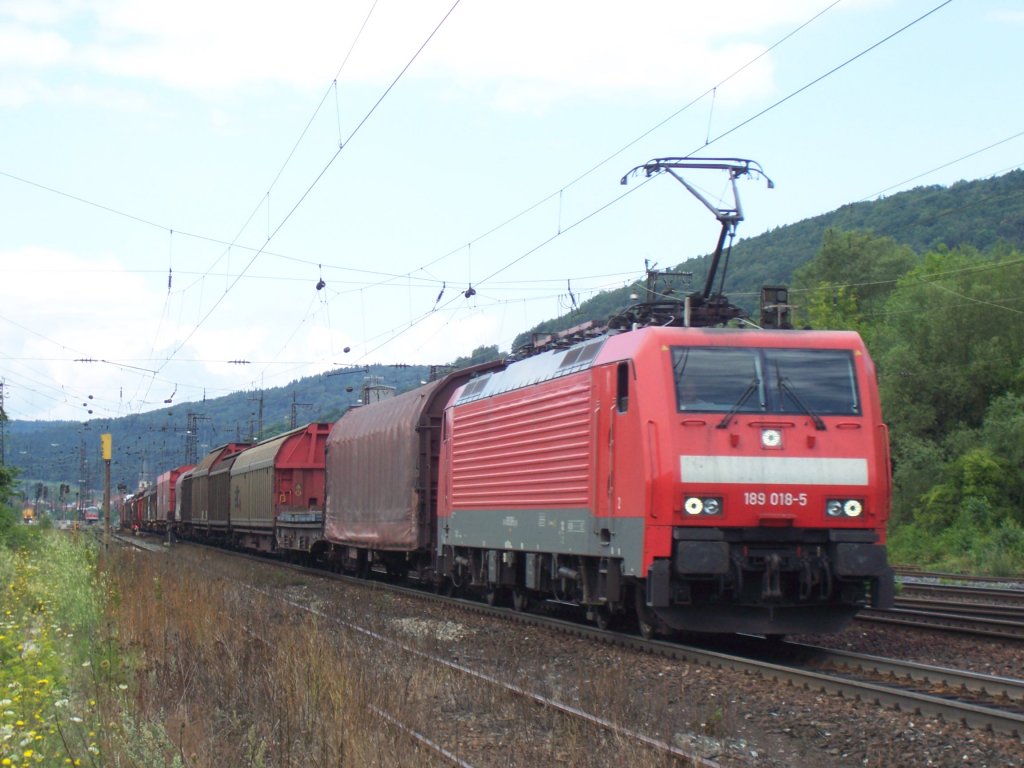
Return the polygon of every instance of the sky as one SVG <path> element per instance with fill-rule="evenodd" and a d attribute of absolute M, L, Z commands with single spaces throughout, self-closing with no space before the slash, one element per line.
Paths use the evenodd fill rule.
<path fill-rule="evenodd" d="M 1017 0 L 751 0 L 715 4 L 662 0 L 367 0 L 267 2 L 260 0 L 0 0 L 0 368 L 6 412 L 11 419 L 108 419 L 239 391 L 283 386 L 300 377 L 367 363 L 444 364 L 485 344 L 507 351 L 516 335 L 598 293 L 642 279 L 646 261 L 665 268 L 712 250 L 719 227 L 709 212 L 670 176 L 620 178 L 657 156 L 750 157 L 771 177 L 740 178 L 741 240 L 836 208 L 919 186 L 993 177 L 1024 165 L 1024 116 L 1018 43 L 1024 33 L 1024 5 Z M 686 174 L 710 199 L 731 205 L 727 176 L 718 171 Z"/>

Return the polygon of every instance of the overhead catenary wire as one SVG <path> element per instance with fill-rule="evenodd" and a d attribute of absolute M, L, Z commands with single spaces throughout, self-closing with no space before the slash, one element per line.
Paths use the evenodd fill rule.
<path fill-rule="evenodd" d="M 155 227 L 169 231 L 176 231 L 171 228 L 151 220 L 125 213 L 108 206 L 98 204 L 84 198 L 62 192 L 51 187 L 46 187 L 27 180 L 16 177 L 11 174 L 4 174 L 10 177 L 26 183 L 34 184 L 49 191 L 69 197 L 85 204 L 92 205 L 114 214 L 125 216 L 140 223 Z M 347 53 L 344 61 L 336 74 L 329 90 L 325 93 L 325 97 L 332 89 L 337 94 L 337 78 L 342 70 L 357 42 L 370 17 L 373 13 L 373 11 L 376 6 L 376 1 L 373 7 L 372 6 L 363 23 L 363 26 L 353 41 L 352 45 Z M 195 237 L 219 243 L 227 246 L 226 254 L 230 254 L 231 247 L 246 248 L 237 242 L 237 237 L 231 241 L 224 241 L 214 238 L 209 238 L 184 231 L 185 230 L 177 229 L 179 235 L 183 237 Z M 233 286 L 237 284 L 239 277 L 229 282 L 228 280 L 229 270 L 225 270 L 225 276 L 226 282 L 224 290 L 226 294 Z M 289 155 L 275 179 L 271 184 L 272 189 L 284 168 L 288 163 L 295 150 L 293 150 Z M 296 143 L 296 147 L 301 142 L 308 128 L 309 123 L 303 131 Z M 266 250 L 266 244 L 265 244 L 255 252 L 258 255 Z M 253 209 L 253 215 L 260 209 L 260 204 Z M 314 117 L 319 111 L 322 105 L 318 105 L 317 109 L 314 112 Z M 252 259 L 246 269 L 239 276 L 248 270 L 248 266 L 252 265 Z M 240 231 L 243 231 L 248 224 L 248 220 Z M 360 125 L 356 127 L 356 132 L 362 126 L 361 122 Z M 205 321 L 205 317 L 208 317 L 210 313 L 209 312 L 200 323 Z M 268 241 L 270 238 L 268 232 Z M 215 264 L 210 267 L 212 269 Z M 313 118 L 312 117 L 310 121 L 311 123 Z M 263 202 L 261 199 L 261 206 Z M 442 285 L 444 284 L 442 280 Z"/>
<path fill-rule="evenodd" d="M 767 114 L 801 93 L 840 71 L 849 65 L 898 36 L 950 4 L 954 0 L 944 0 L 940 4 L 864 49 L 841 63 L 792 92 L 727 130 L 705 143 L 705 146 L 715 143 Z"/>
<path fill-rule="evenodd" d="M 344 148 L 350 143 L 426 47 L 462 0 L 456 0 L 452 6 L 373 105 L 353 129 L 346 140 L 341 144 L 295 203 L 267 237 L 268 244 L 297 210 L 331 167 Z M 214 304 L 170 354 L 167 361 L 168 363 L 192 337 L 220 305 L 227 294 L 233 288 L 261 254 L 262 248 L 253 255 L 245 266 L 231 283 L 227 291 L 219 297 Z"/>
<path fill-rule="evenodd" d="M 811 87 L 833 75 L 877 48 L 913 27 L 942 8 L 950 4 L 953 0 L 944 0 L 940 4 L 854 55 L 753 115 L 706 142 L 705 147 L 716 142 L 765 115 Z M 491 278 L 503 272 L 557 239 L 570 230 L 620 201 L 625 195 L 620 196 L 601 206 L 563 230 L 559 226 L 559 231 L 519 255 L 484 278 L 478 281 L 478 285 L 485 283 Z M 488 234 L 561 194 L 560 189 L 487 233 Z M 689 102 L 685 109 L 693 105 L 697 100 Z M 609 160 L 605 160 L 593 169 L 595 170 Z M 371 351 L 378 351 L 383 345 L 379 345 Z M 593 171 L 589 171 L 577 180 L 581 179 Z M 424 266 L 432 266 L 436 260 Z M 482 238 L 477 238 L 469 242 L 475 242 Z M 834 6 L 834 2 L 825 11 Z M 820 13 L 813 18 L 819 18 Z M 402 334 L 396 334 L 395 339 Z M 639 189 L 641 185 L 633 189 Z"/>
<path fill-rule="evenodd" d="M 911 28 L 950 3 L 954 0 L 946 0 L 930 10 L 822 74 L 767 107 L 705 143 L 707 147 L 765 115 L 814 85 L 821 82 L 850 64 Z M 477 281 L 478 285 L 503 272 L 555 240 L 576 226 L 610 207 L 622 199 L 624 194 L 607 203 L 583 217 L 571 226 L 564 229 L 560 226 L 555 234 L 540 242 L 493 272 L 489 276 Z M 571 182 L 479 237 L 472 239 L 470 243 L 476 242 L 561 194 L 564 189 L 574 184 L 600 167 L 664 123 L 663 122 Z M 835 5 L 833 3 L 782 40 L 787 39 Z M 714 89 L 710 89 L 700 97 L 688 103 L 685 107 L 673 114 L 672 118 L 692 106 Z M 733 73 L 730 78 L 737 74 L 757 58 Z M 423 266 L 429 267 L 441 259 L 437 259 Z M 698 151 L 701 147 L 692 151 Z"/>
<path fill-rule="evenodd" d="M 646 137 L 697 104 L 709 94 L 713 93 L 769 53 L 817 20 L 842 1 L 835 0 L 820 11 L 782 37 L 711 87 L 638 136 L 579 175 L 556 191 L 470 240 L 470 244 L 484 239 L 529 213 L 581 181 Z M 162 230 L 172 230 L 168 226 L 85 199 L 11 174 L 0 171 L 1 175 L 101 209 Z M 256 206 L 233 240 L 227 241 L 178 229 L 179 236 L 194 238 L 225 246 L 229 249 L 235 247 L 255 251 L 257 256 L 266 251 L 267 242 L 258 248 L 248 248 L 238 243 L 238 239 L 262 204 L 264 197 Z M 265 197 L 277 182 L 308 130 L 330 92 L 328 87 L 288 156 L 269 187 Z M 336 74 L 332 83 L 333 88 L 337 80 L 362 34 L 377 4 L 375 0 Z M 423 270 L 456 253 L 467 246 L 463 245 L 412 271 L 413 273 Z M 363 120 L 350 135 L 347 141 L 351 139 L 394 84 L 393 82 Z M 286 258 L 293 261 L 305 261 L 280 254 L 270 254 L 279 258 Z M 220 256 L 208 270 L 199 276 L 207 276 L 220 259 Z M 442 25 L 458 3 L 457 1 L 442 20 Z M 225 287 L 225 294 L 235 284 L 236 280 Z M 398 78 L 408 69 L 408 63 Z"/>
<path fill-rule="evenodd" d="M 286 167 L 290 161 L 297 147 L 301 142 L 314 118 L 319 111 L 330 89 L 328 89 L 307 125 L 303 130 L 298 140 L 271 184 L 263 199 L 254 209 L 243 225 L 236 236 L 230 243 L 226 243 L 227 247 L 225 253 L 229 253 L 232 245 L 236 244 L 238 239 L 248 226 L 253 217 L 263 204 L 264 200 L 266 202 L 268 219 L 268 228 L 267 243 L 269 243 L 273 236 L 294 212 L 294 211 L 321 177 L 326 170 L 341 151 L 342 146 L 341 144 L 327 165 L 311 186 L 295 205 L 282 222 L 279 223 L 277 228 L 271 233 L 269 229 L 270 205 L 270 196 L 272 188 L 277 182 Z M 201 318 L 199 322 L 186 337 L 186 340 L 172 351 L 169 359 L 173 357 L 194 334 L 198 329 L 221 303 L 224 297 L 237 283 L 241 277 L 253 263 L 263 250 L 261 247 L 253 256 L 249 262 L 239 275 L 225 287 L 225 291 L 215 302 L 213 307 Z M 110 212 L 125 216 L 138 222 L 152 226 L 161 226 L 152 221 L 121 212 L 107 206 L 103 206 L 75 196 L 60 192 L 51 188 L 42 186 L 14 176 L 11 174 L 3 174 L 9 177 L 44 188 L 50 191 L 70 197 L 81 202 L 101 208 Z M 352 133 L 353 136 L 365 122 L 372 113 L 402 75 L 408 68 L 422 50 L 426 43 L 424 43 L 409 62 L 391 85 L 370 111 L 363 119 Z M 346 56 L 335 75 L 335 82 L 340 74 L 360 37 L 373 11 L 377 4 L 375 0 L 369 11 Z M 225 254 L 223 254 L 213 262 L 204 275 L 208 275 Z M 172 282 L 171 277 L 171 267 L 169 267 L 168 278 L 168 296 L 170 295 Z M 432 38 L 437 29 L 434 29 L 427 41 Z M 162 370 L 167 361 L 165 361 L 158 370 Z M 445 19 L 450 15 L 451 10 L 446 14 Z M 162 315 L 166 315 L 166 303 L 165 310 Z M 173 237 L 173 230 L 168 228 L 171 232 Z M 458 0 L 454 3 L 458 6 Z"/>

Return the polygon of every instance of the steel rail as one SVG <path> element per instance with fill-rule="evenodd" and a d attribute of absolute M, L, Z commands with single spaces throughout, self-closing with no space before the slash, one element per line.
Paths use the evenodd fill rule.
<path fill-rule="evenodd" d="M 810 653 L 818 661 L 854 669 L 862 673 L 890 676 L 911 681 L 916 684 L 930 688 L 939 687 L 954 691 L 961 690 L 995 700 L 1000 699 L 1024 705 L 1024 680 L 991 675 L 863 654 L 786 641 L 782 645 L 793 650 Z"/>
<path fill-rule="evenodd" d="M 456 671 L 520 697 L 561 713 L 584 721 L 608 731 L 617 736 L 631 739 L 645 746 L 672 757 L 683 759 L 700 768 L 721 768 L 719 763 L 670 744 L 660 739 L 651 737 L 579 708 L 539 694 L 458 663 L 434 655 L 413 647 L 394 638 L 324 613 L 318 610 L 264 590 L 250 587 L 266 597 L 279 600 L 292 607 L 312 614 L 376 641 L 394 646 L 409 654 L 451 670 Z M 423 597 L 423 593 L 416 590 L 410 590 L 414 596 Z M 431 598 L 445 599 L 431 594 Z M 366 584 L 363 580 L 356 580 L 357 583 Z M 402 591 L 408 588 L 397 587 Z"/>
<path fill-rule="evenodd" d="M 931 579 L 942 581 L 973 583 L 984 583 L 1024 585 L 1024 575 L 1010 576 L 993 576 L 969 574 L 960 574 L 945 572 L 933 572 L 910 566 L 892 566 L 895 573 L 900 578 L 907 577 L 912 578 Z"/>
<path fill-rule="evenodd" d="M 952 600 L 959 600 L 966 603 L 993 603 L 1009 605 L 1024 605 L 1024 589 L 1014 588 L 1003 588 L 981 587 L 958 585 L 940 585 L 915 582 L 903 582 L 901 589 L 901 594 L 897 597 L 897 601 L 908 598 L 923 598 L 930 597 L 935 599 Z"/>
<path fill-rule="evenodd" d="M 870 609 L 863 609 L 856 615 L 856 621 L 882 623 L 904 626 L 942 630 L 997 638 L 1001 639 L 1024 640 L 1024 622 L 987 618 L 966 614 L 914 610 L 895 608 L 886 610 Z"/>
<path fill-rule="evenodd" d="M 898 598 L 894 607 L 906 610 L 917 610 L 926 612 L 949 613 L 959 615 L 982 618 L 996 618 L 1014 621 L 1024 621 L 1024 604 L 1019 605 L 982 602 L 965 602 L 958 600 L 945 600 L 927 597 Z"/>
<path fill-rule="evenodd" d="M 389 713 L 377 706 L 370 704 L 369 708 L 374 714 L 441 758 L 459 768 L 474 768 L 472 764 L 464 760 L 423 734 L 406 725 Z"/>

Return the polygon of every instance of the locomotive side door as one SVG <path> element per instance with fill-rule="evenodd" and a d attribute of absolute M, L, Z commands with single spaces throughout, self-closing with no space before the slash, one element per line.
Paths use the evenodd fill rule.
<path fill-rule="evenodd" d="M 593 487 L 592 491 L 593 509 L 592 534 L 605 544 L 611 538 L 614 528 L 614 423 L 615 401 L 615 367 L 610 365 L 596 370 L 592 382 Z"/>
<path fill-rule="evenodd" d="M 599 378 L 602 397 L 595 398 L 595 413 L 597 420 L 595 439 L 596 466 L 595 479 L 596 484 L 595 493 L 596 507 L 595 532 L 603 546 L 609 546 L 608 556 L 623 557 L 622 547 L 626 542 L 616 541 L 616 534 L 622 532 L 619 517 L 629 512 L 624 506 L 623 491 L 629 484 L 629 463 L 624 455 L 630 441 L 622 439 L 629 434 L 629 422 L 631 379 L 630 362 L 622 361 L 604 368 Z"/>

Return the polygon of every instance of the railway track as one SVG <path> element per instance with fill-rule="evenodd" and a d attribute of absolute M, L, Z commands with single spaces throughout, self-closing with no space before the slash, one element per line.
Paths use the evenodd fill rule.
<path fill-rule="evenodd" d="M 910 582 L 905 582 L 893 608 L 888 610 L 866 609 L 857 614 L 857 621 L 880 623 L 962 633 L 1024 642 L 1024 590 L 1017 588 L 997 588 Z"/>
<path fill-rule="evenodd" d="M 481 615 L 493 616 L 685 662 L 759 675 L 765 679 L 911 713 L 941 718 L 946 721 L 1024 739 L 1024 681 L 996 677 L 795 644 L 745 640 L 740 653 L 730 653 L 704 646 L 681 644 L 664 640 L 648 640 L 540 613 L 527 613 L 473 601 L 437 595 L 414 588 L 382 583 L 274 561 L 275 565 L 307 574 L 438 602 Z M 613 723 L 600 723 L 601 718 L 567 707 L 563 712 L 609 730 L 619 738 L 628 737 L 644 742 L 650 737 Z M 689 760 L 698 765 L 709 765 L 700 754 L 680 754 L 677 748 L 653 738 L 647 745 L 677 759 Z M 268 564 L 267 559 L 239 553 L 228 554 Z M 533 702 L 557 708 L 557 702 L 543 702 L 541 697 Z M 527 691 L 508 691 L 519 696 L 533 696 Z M 481 675 L 479 683 L 493 684 Z M 462 674 L 476 674 L 466 667 Z"/>
<path fill-rule="evenodd" d="M 974 606 L 989 605 L 1015 606 L 1024 609 L 1024 589 L 1014 588 L 996 588 L 929 584 L 914 582 L 903 582 L 901 592 L 897 600 L 933 600 Z"/>
<path fill-rule="evenodd" d="M 953 583 L 968 584 L 1005 584 L 1021 589 L 1024 584 L 1024 575 L 1012 576 L 998 576 L 963 574 L 943 572 L 934 572 L 915 567 L 905 566 L 894 566 L 893 570 L 898 579 L 916 579 L 927 580 L 930 584 L 946 586 Z"/>
<path fill-rule="evenodd" d="M 987 675 L 942 667 L 824 648 L 796 643 L 784 642 L 787 651 L 804 658 L 804 663 L 845 670 L 845 674 L 854 674 L 862 677 L 866 682 L 877 681 L 884 686 L 895 680 L 903 687 L 920 693 L 925 697 L 917 700 L 921 705 L 920 711 L 941 716 L 948 721 L 961 722 L 972 728 L 987 728 L 1020 738 L 1024 736 L 1024 680 Z M 908 702 L 900 697 L 890 699 L 884 694 L 876 701 L 906 710 Z M 957 702 L 947 708 L 946 703 L 953 699 Z"/>
<path fill-rule="evenodd" d="M 1024 640 L 1024 622 L 993 618 L 965 613 L 952 613 L 932 608 L 928 610 L 916 610 L 895 608 L 888 610 L 865 609 L 858 613 L 856 621 L 869 622 L 962 633 L 1008 640 L 1020 641 Z"/>

